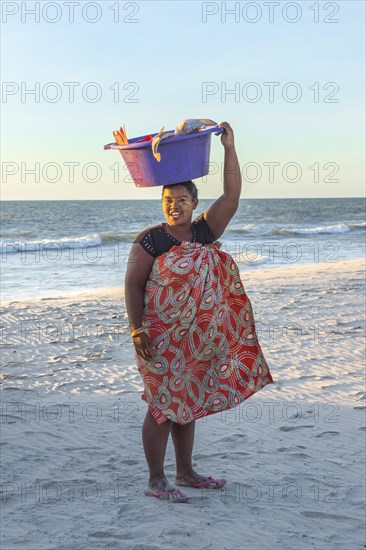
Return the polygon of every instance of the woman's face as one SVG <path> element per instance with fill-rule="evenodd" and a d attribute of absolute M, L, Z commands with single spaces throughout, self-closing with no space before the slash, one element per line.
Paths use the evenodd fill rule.
<path fill-rule="evenodd" d="M 198 199 L 194 199 L 185 186 L 179 185 L 174 185 L 176 186 L 164 190 L 162 201 L 162 206 L 164 215 L 169 225 L 178 226 L 186 224 L 191 222 L 193 210 L 197 207 Z"/>

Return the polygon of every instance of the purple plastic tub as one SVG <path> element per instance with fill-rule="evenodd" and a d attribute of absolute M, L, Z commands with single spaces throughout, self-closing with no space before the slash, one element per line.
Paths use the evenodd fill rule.
<path fill-rule="evenodd" d="M 137 187 L 149 187 L 176 184 L 208 175 L 211 139 L 212 132 L 223 133 L 223 128 L 216 126 L 202 131 L 184 135 L 171 137 L 162 140 L 159 145 L 158 151 L 161 155 L 160 163 L 154 158 L 150 141 L 137 142 L 147 136 L 140 136 L 129 140 L 129 145 L 119 145 L 112 143 L 104 146 L 104 150 L 118 148 L 134 182 Z M 148 135 L 154 137 L 157 133 Z"/>

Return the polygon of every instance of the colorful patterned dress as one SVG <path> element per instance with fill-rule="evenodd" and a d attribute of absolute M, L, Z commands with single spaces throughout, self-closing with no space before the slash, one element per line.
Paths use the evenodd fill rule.
<path fill-rule="evenodd" d="M 273 380 L 257 338 L 252 308 L 243 286 L 236 263 L 230 255 L 220 250 L 215 243 L 209 227 L 201 214 L 192 224 L 193 242 L 179 242 L 166 232 L 163 224 L 150 229 L 138 241 L 155 259 L 145 288 L 144 301 L 143 324 L 149 335 L 154 351 L 153 359 L 148 361 L 136 354 L 139 370 L 144 382 L 144 392 L 142 398 L 148 403 L 150 411 L 158 425 L 169 419 L 183 425 L 205 416 L 235 407 Z"/>

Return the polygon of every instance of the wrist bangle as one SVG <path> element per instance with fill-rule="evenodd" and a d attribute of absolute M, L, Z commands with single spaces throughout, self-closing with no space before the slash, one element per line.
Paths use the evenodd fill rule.
<path fill-rule="evenodd" d="M 142 327 L 140 327 L 132 331 L 130 335 L 132 339 L 133 337 L 134 339 L 134 337 L 139 335 L 140 334 L 145 333 L 145 329 Z"/>
<path fill-rule="evenodd" d="M 137 337 L 142 334 L 145 334 L 145 331 L 143 330 L 139 330 L 141 331 L 135 332 L 132 334 L 131 333 L 131 338 L 133 339 Z"/>

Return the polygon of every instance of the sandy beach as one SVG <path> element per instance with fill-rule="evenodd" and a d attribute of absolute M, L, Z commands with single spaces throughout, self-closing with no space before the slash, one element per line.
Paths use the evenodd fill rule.
<path fill-rule="evenodd" d="M 259 339 L 275 382 L 250 398 L 238 408 L 198 421 L 193 463 L 198 472 L 227 479 L 226 488 L 214 491 L 188 489 L 184 492 L 191 497 L 188 504 L 168 503 L 144 496 L 148 474 L 141 442 L 141 426 L 147 407 L 141 399 L 142 382 L 136 367 L 133 347 L 130 339 L 122 288 L 50 298 L 3 303 L 2 334 L 2 388 L 1 433 L 2 467 L 2 550 L 100 549 L 145 550 L 176 549 L 209 550 L 361 550 L 365 548 L 364 526 L 365 504 L 365 424 L 366 396 L 364 384 L 365 284 L 365 261 L 349 260 L 242 273 L 244 286 L 253 306 Z M 175 466 L 173 448 L 169 440 L 165 473 L 174 482 Z"/>

